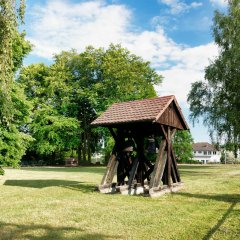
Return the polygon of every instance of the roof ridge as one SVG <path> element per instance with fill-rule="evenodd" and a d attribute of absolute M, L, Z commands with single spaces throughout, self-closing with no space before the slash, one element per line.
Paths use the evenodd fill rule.
<path fill-rule="evenodd" d="M 116 102 L 111 105 L 114 105 L 129 103 L 135 102 L 148 101 L 158 99 L 170 97 L 175 97 L 175 95 L 167 95 L 165 96 L 159 96 L 150 98 L 140 99 L 133 100 L 121 102 Z"/>

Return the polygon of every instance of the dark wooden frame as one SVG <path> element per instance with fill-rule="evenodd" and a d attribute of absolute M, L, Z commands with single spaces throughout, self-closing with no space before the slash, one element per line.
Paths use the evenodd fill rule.
<path fill-rule="evenodd" d="M 177 129 L 169 126 L 158 124 L 160 123 L 154 123 L 150 125 L 146 123 L 128 124 L 117 126 L 113 126 L 109 127 L 110 132 L 116 142 L 111 155 L 104 175 L 101 183 L 99 186 L 99 190 L 103 193 L 119 191 L 123 190 L 129 193 L 136 192 L 131 190 L 134 188 L 136 190 L 136 187 L 140 187 L 144 190 L 141 192 L 148 192 L 152 196 L 158 195 L 158 192 L 167 188 L 171 190 L 173 186 L 180 185 L 181 181 L 180 175 L 177 167 L 177 163 L 172 144 L 172 140 Z M 112 182 L 117 171 L 118 164 L 121 159 L 117 159 L 123 149 L 124 139 L 129 137 L 135 140 L 138 160 L 132 166 L 128 180 L 125 186 L 119 186 L 119 190 L 117 184 Z M 144 138 L 152 134 L 162 137 L 162 140 L 158 152 L 155 164 L 153 169 L 146 174 L 148 172 L 144 169 L 145 161 L 145 157 L 143 145 Z M 136 174 L 138 177 L 137 182 L 137 186 L 133 186 L 133 181 L 136 177 Z M 150 183 L 146 180 L 150 172 L 151 178 Z"/>
<path fill-rule="evenodd" d="M 112 151 L 106 170 L 99 188 L 100 192 L 104 193 L 115 192 L 119 191 L 123 193 L 131 194 L 136 193 L 148 193 L 152 197 L 159 196 L 166 192 L 176 191 L 182 184 L 177 164 L 172 142 L 175 134 L 177 130 L 189 129 L 177 104 L 174 99 L 157 117 L 155 121 L 144 121 L 104 124 L 109 130 L 115 141 L 115 145 Z M 133 139 L 136 144 L 137 157 L 132 164 L 129 172 L 128 173 L 128 181 L 118 181 L 115 183 L 112 182 L 117 171 L 117 176 L 121 176 L 126 177 L 125 171 L 127 167 L 122 160 L 122 154 L 124 146 L 124 143 L 127 138 Z M 158 148 L 158 152 L 155 163 L 152 167 L 148 165 L 144 150 L 144 139 L 152 135 L 161 139 L 161 142 Z"/>

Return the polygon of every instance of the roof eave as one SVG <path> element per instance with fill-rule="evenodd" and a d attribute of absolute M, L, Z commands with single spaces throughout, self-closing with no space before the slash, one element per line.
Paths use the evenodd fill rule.
<path fill-rule="evenodd" d="M 153 123 L 155 119 L 143 119 L 141 120 L 126 121 L 112 122 L 108 122 L 96 123 L 92 122 L 90 125 L 98 127 L 99 125 L 99 127 L 102 126 L 108 126 L 119 125 L 123 125 L 137 123 L 142 123 L 144 122 Z"/>

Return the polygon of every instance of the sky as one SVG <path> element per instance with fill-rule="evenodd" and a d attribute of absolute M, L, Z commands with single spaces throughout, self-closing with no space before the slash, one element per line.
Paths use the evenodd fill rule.
<path fill-rule="evenodd" d="M 75 49 L 80 53 L 89 45 L 107 48 L 110 43 L 120 44 L 145 60 L 151 62 L 151 67 L 164 77 L 162 85 L 155 86 L 156 91 L 159 96 L 170 95 L 175 95 L 180 105 L 191 130 L 195 142 L 211 142 L 206 127 L 201 121 L 193 126 L 189 118 L 190 113 L 187 101 L 187 96 L 191 88 L 191 83 L 204 79 L 204 69 L 218 54 L 218 49 L 214 42 L 211 29 L 213 22 L 214 10 L 223 12 L 227 10 L 227 1 L 221 0 L 105 0 L 26 0 L 25 29 L 27 33 L 27 38 L 34 46 L 33 50 L 25 60 L 24 65 L 39 62 L 49 64 L 53 62 L 53 55 L 65 50 Z"/>

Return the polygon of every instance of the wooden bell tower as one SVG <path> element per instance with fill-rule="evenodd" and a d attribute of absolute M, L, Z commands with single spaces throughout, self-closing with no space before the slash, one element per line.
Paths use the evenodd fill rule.
<path fill-rule="evenodd" d="M 102 115 L 92 122 L 91 126 L 98 126 L 107 127 L 115 141 L 115 145 L 112 151 L 106 170 L 99 188 L 100 193 L 118 192 L 125 194 L 135 194 L 148 193 L 152 197 L 156 197 L 168 192 L 177 191 L 182 185 L 181 179 L 179 173 L 172 143 L 174 135 L 177 130 L 190 130 L 186 122 L 179 106 L 174 96 L 164 96 L 155 98 L 118 103 L 114 104 L 107 109 Z M 146 142 L 150 135 L 157 140 L 155 161 L 149 160 L 147 156 Z M 126 147 L 126 143 L 131 140 L 132 146 Z M 117 182 L 113 182 L 116 172 L 117 174 Z M 131 155 L 134 148 L 135 156 Z"/>

